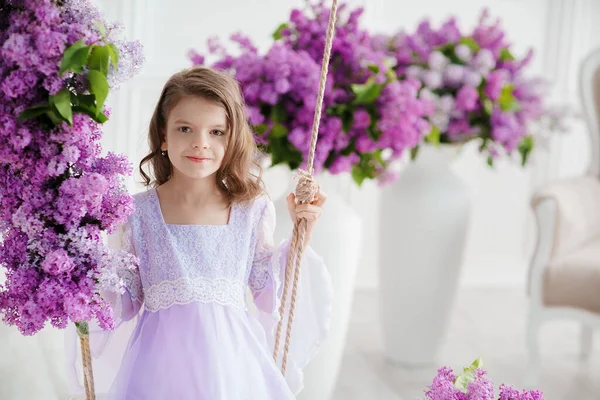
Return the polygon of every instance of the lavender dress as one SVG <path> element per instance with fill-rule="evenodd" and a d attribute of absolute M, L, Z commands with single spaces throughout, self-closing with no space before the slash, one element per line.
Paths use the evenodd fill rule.
<path fill-rule="evenodd" d="M 314 355 L 327 332 L 331 310 L 332 293 L 330 277 L 321 259 L 309 247 L 304 255 L 286 377 L 281 374 L 280 364 L 273 361 L 273 344 L 288 248 L 287 239 L 278 246 L 273 245 L 275 210 L 272 202 L 263 196 L 250 203 L 233 205 L 228 225 L 178 225 L 165 223 L 155 188 L 135 195 L 136 211 L 116 234 L 122 247 L 140 258 L 140 269 L 123 276 L 129 290 L 118 299 L 114 307 L 125 322 L 135 316 L 137 320 L 108 397 L 116 400 L 181 399 L 200 400 L 293 399 L 303 386 L 302 370 Z"/>

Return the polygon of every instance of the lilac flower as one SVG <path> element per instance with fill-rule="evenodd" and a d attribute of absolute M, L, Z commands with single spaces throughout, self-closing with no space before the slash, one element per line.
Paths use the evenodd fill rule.
<path fill-rule="evenodd" d="M 430 127 L 424 116 L 433 109 L 426 101 L 418 99 L 418 91 L 422 85 L 417 79 L 402 83 L 397 82 L 391 69 L 388 65 L 387 44 L 360 27 L 363 8 L 351 9 L 347 3 L 339 5 L 336 32 L 332 45 L 330 66 L 326 84 L 314 167 L 316 172 L 327 170 L 334 174 L 352 172 L 357 182 L 383 175 L 390 164 L 379 155 L 387 149 L 397 156 L 420 141 Z M 231 73 L 240 83 L 246 104 L 248 119 L 257 131 L 256 139 L 262 149 L 293 169 L 306 167 L 320 77 L 320 73 L 330 9 L 323 1 L 310 2 L 307 10 L 293 9 L 287 20 L 275 34 L 277 38 L 264 53 L 260 53 L 251 41 L 238 32 L 229 38 L 239 46 L 239 53 L 234 56 L 228 53 L 216 37 L 208 42 L 209 56 L 205 57 L 194 51 L 187 53 L 193 64 L 206 64 Z M 442 83 L 441 73 L 437 78 L 437 86 Z M 440 54 L 439 63 L 445 63 L 444 56 Z M 375 94 L 362 97 L 365 92 Z"/>
<path fill-rule="evenodd" d="M 371 122 L 371 116 L 366 110 L 360 109 L 355 112 L 353 125 L 354 129 L 362 130 L 365 129 L 370 126 Z"/>
<path fill-rule="evenodd" d="M 478 51 L 473 60 L 472 65 L 473 68 L 480 73 L 485 75 L 494 68 L 496 61 L 493 52 L 488 49 L 484 48 Z"/>
<path fill-rule="evenodd" d="M 541 391 L 537 390 L 527 390 L 519 391 L 508 385 L 502 384 L 499 388 L 500 393 L 498 400 L 543 400 L 543 395 Z"/>
<path fill-rule="evenodd" d="M 422 79 L 425 86 L 430 89 L 436 89 L 441 87 L 443 82 L 443 77 L 440 71 L 427 70 L 422 72 Z"/>
<path fill-rule="evenodd" d="M 494 71 L 488 75 L 485 89 L 485 93 L 490 99 L 495 101 L 499 98 L 501 91 L 505 81 L 504 79 L 504 75 L 502 71 Z"/>
<path fill-rule="evenodd" d="M 471 86 L 464 86 L 458 90 L 456 97 L 456 109 L 464 111 L 473 111 L 477 108 L 478 104 L 479 96 L 478 92 Z"/>
<path fill-rule="evenodd" d="M 428 65 L 429 69 L 436 71 L 441 71 L 449 64 L 449 60 L 439 51 L 434 51 L 429 55 L 428 60 Z"/>
<path fill-rule="evenodd" d="M 47 273 L 51 275 L 57 275 L 70 272 L 74 268 L 74 264 L 67 252 L 62 249 L 58 249 L 47 255 L 45 260 L 41 264 L 42 269 Z"/>
<path fill-rule="evenodd" d="M 444 80 L 448 86 L 457 86 L 463 81 L 465 73 L 465 67 L 460 65 L 452 64 L 447 66 L 444 70 Z"/>
<path fill-rule="evenodd" d="M 102 132 L 100 125 L 84 114 L 74 113 L 72 127 L 65 123 L 49 126 L 38 119 L 16 119 L 27 108 L 48 101 L 49 96 L 66 87 L 78 94 L 87 93 L 81 83 L 83 74 L 59 76 L 59 69 L 65 48 L 80 40 L 90 43 L 101 41 L 101 36 L 93 22 L 104 20 L 97 9 L 87 0 L 66 0 L 59 5 L 49 0 L 32 0 L 4 5 L 0 17 L 0 140 L 4 145 L 0 147 L 0 229 L 3 233 L 0 242 L 0 262 L 7 279 L 0 286 L 0 313 L 4 322 L 16 326 L 24 335 L 34 335 L 49 321 L 53 327 L 65 328 L 69 323 L 87 321 L 95 318 L 104 329 L 112 329 L 114 325 L 109 304 L 98 296 L 100 277 L 115 265 L 134 264 L 138 261 L 116 254 L 123 261 L 107 263 L 110 252 L 102 242 L 101 231 L 111 233 L 133 212 L 133 200 L 122 185 L 122 176 L 131 174 L 132 169 L 126 157 L 110 153 L 104 158 L 100 157 Z M 109 72 L 110 88 L 137 72 L 143 58 L 139 44 L 112 40 L 117 24 L 103 23 L 107 28 L 107 43 L 114 43 L 120 50 L 119 73 Z M 119 287 L 119 282 L 112 282 L 114 289 Z M 104 114 L 111 115 L 108 106 Z"/>
<path fill-rule="evenodd" d="M 478 365 L 474 363 L 469 367 L 464 369 L 463 374 L 455 375 L 450 367 L 443 367 L 439 368 L 437 374 L 434 378 L 432 383 L 424 392 L 427 400 L 537 400 L 543 400 L 543 396 L 541 392 L 536 390 L 530 391 L 523 390 L 522 392 L 504 384 L 499 385 L 499 398 L 495 398 L 494 386 L 493 382 L 487 377 L 487 372 Z"/>
<path fill-rule="evenodd" d="M 359 161 L 359 156 L 356 154 L 352 154 L 348 156 L 340 156 L 333 162 L 329 168 L 329 171 L 333 174 L 338 174 L 344 172 L 348 172 L 352 169 L 352 165 Z"/>
<path fill-rule="evenodd" d="M 478 87 L 480 84 L 482 80 L 482 74 L 469 68 L 465 68 L 464 77 L 464 84 L 470 86 L 474 87 Z"/>
<path fill-rule="evenodd" d="M 491 21 L 489 10 L 483 10 L 478 25 L 470 32 L 463 32 L 457 27 L 455 18 L 450 18 L 437 29 L 427 20 L 423 20 L 414 32 L 401 31 L 394 35 L 377 38 L 378 43 L 386 43 L 387 55 L 395 60 L 394 70 L 400 79 L 407 80 L 418 79 L 424 86 L 419 93 L 419 98 L 434 103 L 434 110 L 425 117 L 440 133 L 439 142 L 444 143 L 464 142 L 477 139 L 482 141 L 482 147 L 492 159 L 501 153 L 501 149 L 510 155 L 518 149 L 524 165 L 531 147 L 529 130 L 537 119 L 551 112 L 543 103 L 544 95 L 535 85 L 536 80 L 525 76 L 525 70 L 532 57 L 531 50 L 522 58 L 515 57 L 498 20 Z M 455 101 L 451 109 L 441 100 L 443 96 L 452 96 Z"/>
<path fill-rule="evenodd" d="M 469 62 L 472 58 L 473 54 L 471 50 L 468 46 L 467 46 L 463 44 L 456 46 L 455 51 L 456 56 L 464 62 Z"/>

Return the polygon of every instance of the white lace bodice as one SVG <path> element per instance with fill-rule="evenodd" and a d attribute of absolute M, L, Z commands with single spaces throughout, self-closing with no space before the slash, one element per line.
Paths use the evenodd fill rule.
<path fill-rule="evenodd" d="M 255 295 L 261 291 L 272 276 L 279 277 L 278 271 L 271 275 L 269 262 L 276 251 L 271 239 L 275 221 L 275 212 L 272 201 L 264 197 L 258 198 L 252 203 L 233 205 L 228 225 L 187 225 L 165 224 L 155 188 L 134 195 L 136 209 L 121 232 L 123 248 L 140 259 L 140 269 L 122 271 L 122 276 L 133 300 L 142 301 L 147 311 L 156 311 L 178 304 L 188 304 L 193 302 L 216 303 L 246 310 L 246 288 L 250 287 Z"/>

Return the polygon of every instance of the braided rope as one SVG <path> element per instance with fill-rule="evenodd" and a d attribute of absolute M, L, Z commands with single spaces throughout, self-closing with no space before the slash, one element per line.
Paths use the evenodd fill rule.
<path fill-rule="evenodd" d="M 88 334 L 79 333 L 80 342 L 83 367 L 83 375 L 86 398 L 86 400 L 95 400 L 95 394 L 94 381 L 92 367 L 92 361 L 89 338 Z"/>
<path fill-rule="evenodd" d="M 281 370 L 284 376 L 287 368 L 287 360 L 291 339 L 292 326 L 295 312 L 296 298 L 300 272 L 300 267 L 304 250 L 304 243 L 307 224 L 306 219 L 297 219 L 294 226 L 285 272 L 285 280 L 279 313 L 280 317 L 275 336 L 275 342 L 273 356 L 277 363 L 283 325 L 284 315 L 292 272 L 292 268 L 294 268 L 293 286 L 291 295 L 289 315 L 284 347 Z M 299 180 L 296 189 L 296 201 L 300 204 L 307 204 L 312 202 L 319 190 L 319 186 L 313 179 L 312 175 L 314 171 L 313 167 L 323 100 L 333 38 L 334 37 L 337 8 L 337 0 L 333 0 L 330 14 L 321 71 L 319 87 L 313 123 L 311 141 L 306 171 L 298 171 Z"/>

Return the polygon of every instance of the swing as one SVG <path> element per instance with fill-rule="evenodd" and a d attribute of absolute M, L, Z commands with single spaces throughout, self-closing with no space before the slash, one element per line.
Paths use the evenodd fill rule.
<path fill-rule="evenodd" d="M 286 265 L 285 280 L 279 312 L 280 317 L 276 332 L 273 356 L 276 363 L 277 363 L 283 325 L 283 319 L 290 284 L 292 277 L 292 267 L 294 267 L 294 272 L 289 314 L 282 359 L 281 372 L 285 376 L 293 322 L 296 302 L 297 289 L 300 273 L 300 267 L 304 250 L 304 241 L 307 223 L 306 219 L 300 219 L 295 222 L 290 246 L 290 250 Z M 310 203 L 319 190 L 319 186 L 313 179 L 313 166 L 325 87 L 332 44 L 334 34 L 337 9 L 337 0 L 333 0 L 328 25 L 317 99 L 312 128 L 311 143 L 307 165 L 307 170 L 298 171 L 299 178 L 295 193 L 297 202 L 304 204 Z"/>

